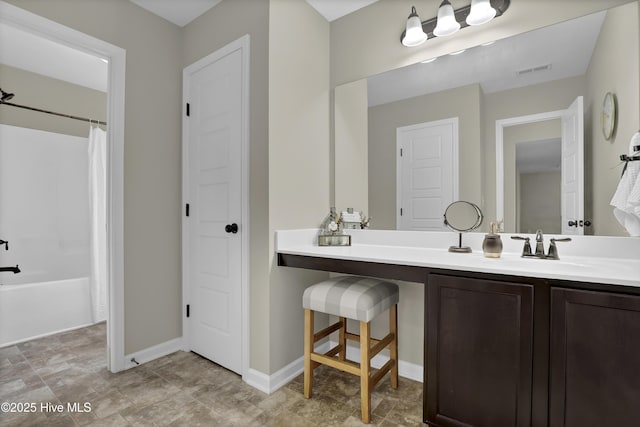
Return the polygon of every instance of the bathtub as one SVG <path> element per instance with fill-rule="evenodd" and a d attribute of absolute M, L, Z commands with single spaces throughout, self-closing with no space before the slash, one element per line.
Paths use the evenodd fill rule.
<path fill-rule="evenodd" d="M 28 284 L 0 285 L 0 347 L 13 344 L 32 339 L 93 324 L 90 303 L 89 277 L 79 278 Z"/>

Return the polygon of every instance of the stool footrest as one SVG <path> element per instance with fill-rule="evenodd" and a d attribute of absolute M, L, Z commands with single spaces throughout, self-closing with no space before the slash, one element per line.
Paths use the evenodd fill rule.
<path fill-rule="evenodd" d="M 311 353 L 310 358 L 312 361 L 326 365 L 343 371 L 355 375 L 360 376 L 360 365 L 356 363 L 347 360 L 343 361 L 335 358 L 320 354 L 316 353 Z"/>

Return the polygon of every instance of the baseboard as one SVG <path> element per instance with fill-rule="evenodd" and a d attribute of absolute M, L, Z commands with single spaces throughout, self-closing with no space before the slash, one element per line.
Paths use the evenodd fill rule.
<path fill-rule="evenodd" d="M 129 354 L 124 356 L 125 364 L 124 369 L 128 369 L 148 362 L 175 352 L 183 350 L 183 341 L 182 337 L 179 337 L 134 353 Z M 136 364 L 133 360 L 134 358 L 137 363 Z"/>
<path fill-rule="evenodd" d="M 276 391 L 288 383 L 303 372 L 304 368 L 304 357 L 300 357 L 273 374 L 269 375 L 254 369 L 249 369 L 246 374 L 242 377 L 244 382 L 253 387 L 265 393 L 270 394 Z M 400 360 L 398 361 L 398 372 L 399 376 L 422 383 L 423 381 L 423 366 Z M 379 354 L 372 359 L 371 363 L 372 367 L 379 369 L 390 359 L 387 355 Z M 349 346 L 347 349 L 347 357 L 351 360 L 359 360 L 360 355 L 359 348 Z M 316 348 L 316 351 L 322 353 L 338 344 L 335 342 L 326 342 Z"/>
<path fill-rule="evenodd" d="M 271 375 L 265 374 L 254 369 L 249 369 L 247 373 L 243 377 L 243 381 L 255 388 L 265 393 L 270 394 L 276 391 L 288 383 L 304 371 L 304 357 L 300 357 Z M 328 341 L 315 348 L 319 352 L 327 352 L 331 347 Z"/>

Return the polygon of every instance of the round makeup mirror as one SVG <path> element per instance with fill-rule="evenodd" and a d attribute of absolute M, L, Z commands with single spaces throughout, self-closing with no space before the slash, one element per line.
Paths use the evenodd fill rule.
<path fill-rule="evenodd" d="M 463 201 L 457 201 L 450 204 L 445 211 L 444 216 L 444 222 L 447 227 L 459 233 L 458 246 L 451 246 L 449 249 L 450 252 L 465 253 L 472 253 L 471 247 L 466 246 L 462 246 L 462 233 L 472 231 L 478 228 L 482 223 L 483 219 L 483 215 L 479 207 L 471 202 Z"/>

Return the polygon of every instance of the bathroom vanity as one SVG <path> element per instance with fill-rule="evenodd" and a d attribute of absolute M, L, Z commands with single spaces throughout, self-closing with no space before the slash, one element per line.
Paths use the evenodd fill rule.
<path fill-rule="evenodd" d="M 640 372 L 637 368 L 640 357 L 640 238 L 578 237 L 559 248 L 560 260 L 520 259 L 521 242 L 512 241 L 504 234 L 505 251 L 500 259 L 484 258 L 480 249 L 483 234 L 471 232 L 464 237 L 475 252 L 468 254 L 452 254 L 446 250 L 457 238 L 456 234 L 443 232 L 353 231 L 351 247 L 319 247 L 314 244 L 315 230 L 278 231 L 276 238 L 277 265 L 416 282 L 425 284 L 423 421 L 432 426 L 469 426 L 488 427 L 511 426 L 636 426 L 640 417 Z"/>

